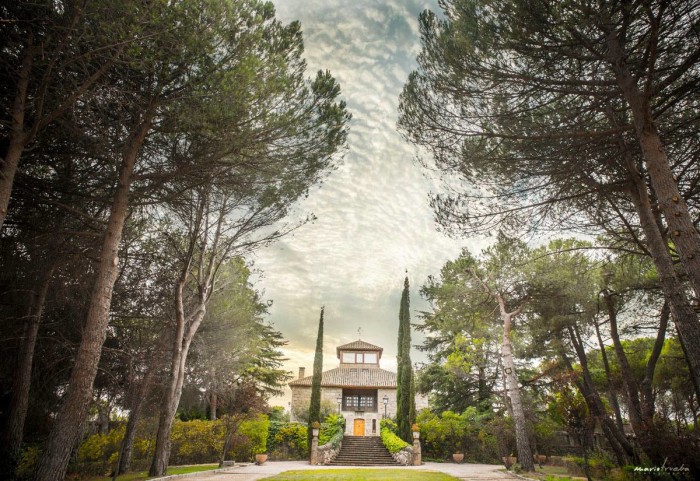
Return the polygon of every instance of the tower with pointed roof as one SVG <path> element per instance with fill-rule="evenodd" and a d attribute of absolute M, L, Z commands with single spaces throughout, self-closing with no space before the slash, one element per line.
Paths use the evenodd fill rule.
<path fill-rule="evenodd" d="M 385 416 L 392 418 L 396 416 L 396 397 L 397 377 L 396 373 L 382 369 L 380 365 L 383 348 L 360 339 L 337 347 L 336 351 L 339 362 L 339 367 L 322 372 L 321 391 L 322 402 L 330 402 L 337 406 L 338 411 L 346 420 L 346 435 L 379 435 L 379 420 Z M 306 370 L 300 367 L 298 379 L 291 381 L 289 385 L 292 391 L 292 406 L 299 408 L 308 407 L 311 393 L 312 376 L 304 376 Z M 421 396 L 416 399 L 417 405 L 427 408 L 427 399 Z"/>

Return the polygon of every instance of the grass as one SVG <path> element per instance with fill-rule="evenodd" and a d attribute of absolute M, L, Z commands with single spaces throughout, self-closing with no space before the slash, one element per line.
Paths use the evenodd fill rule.
<path fill-rule="evenodd" d="M 175 466 L 167 469 L 167 475 L 185 474 L 189 473 L 212 470 L 218 468 L 219 464 L 201 464 L 199 465 Z M 147 471 L 142 471 L 140 472 L 135 472 L 122 475 L 117 478 L 120 481 L 142 481 L 150 478 Z M 105 481 L 111 478 L 104 476 L 94 476 L 96 477 L 81 478 L 81 481 Z"/>
<path fill-rule="evenodd" d="M 536 467 L 536 473 L 527 473 L 528 477 L 545 481 L 572 481 L 585 480 L 585 477 L 577 477 L 568 472 L 566 467 L 545 465 L 542 468 Z"/>
<path fill-rule="evenodd" d="M 442 473 L 427 471 L 409 471 L 401 469 L 325 469 L 317 471 L 306 471 L 302 470 L 288 471 L 275 476 L 261 479 L 260 481 L 361 481 L 394 481 L 398 479 L 405 481 L 455 481 L 458 479 Z"/>

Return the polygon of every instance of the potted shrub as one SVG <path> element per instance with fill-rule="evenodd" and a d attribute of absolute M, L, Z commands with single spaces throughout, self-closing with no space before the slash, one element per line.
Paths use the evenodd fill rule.
<path fill-rule="evenodd" d="M 255 463 L 256 465 L 260 465 L 264 464 L 267 460 L 268 459 L 268 455 L 265 453 L 260 453 L 255 455 Z"/>
<path fill-rule="evenodd" d="M 444 433 L 444 438 L 452 453 L 453 462 L 460 463 L 464 460 L 464 454 L 466 446 L 466 439 L 464 433 L 464 428 L 463 421 L 458 414 L 450 412 L 443 412 L 441 420 L 445 430 Z"/>

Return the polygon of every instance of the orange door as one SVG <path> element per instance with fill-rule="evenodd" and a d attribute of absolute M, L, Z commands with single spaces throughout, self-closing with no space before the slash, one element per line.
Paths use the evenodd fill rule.
<path fill-rule="evenodd" d="M 365 423 L 364 419 L 355 419 L 354 422 L 354 429 L 353 434 L 356 436 L 364 436 L 365 434 Z"/>

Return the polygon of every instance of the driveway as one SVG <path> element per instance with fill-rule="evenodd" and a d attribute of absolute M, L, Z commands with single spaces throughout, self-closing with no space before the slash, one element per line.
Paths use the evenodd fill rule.
<path fill-rule="evenodd" d="M 253 481 L 278 474 L 285 471 L 294 470 L 354 469 L 363 467 L 323 466 L 311 466 L 305 461 L 270 461 L 261 466 L 253 464 L 242 465 L 220 470 L 168 477 L 171 481 L 176 481 L 175 478 L 187 477 L 187 481 Z M 472 464 L 429 463 L 416 467 L 370 467 L 370 469 L 400 469 L 443 472 L 465 481 L 494 481 L 517 480 L 518 478 L 507 473 L 499 471 L 504 466 L 496 465 Z"/>

